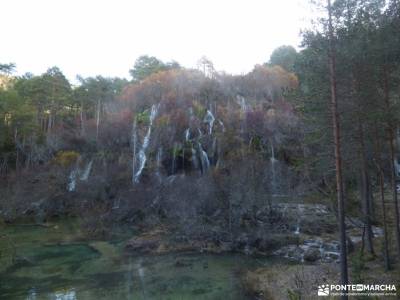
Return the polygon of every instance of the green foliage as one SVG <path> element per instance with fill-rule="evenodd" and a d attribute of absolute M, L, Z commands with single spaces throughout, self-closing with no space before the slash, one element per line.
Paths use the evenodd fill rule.
<path fill-rule="evenodd" d="M 78 159 L 80 155 L 80 154 L 74 151 L 59 151 L 56 155 L 53 161 L 54 161 L 55 164 L 65 167 L 68 167 L 75 163 Z"/>
<path fill-rule="evenodd" d="M 136 115 L 136 119 L 138 124 L 148 125 L 150 121 L 150 112 L 149 110 L 145 110 L 145 111 L 137 113 Z"/>
<path fill-rule="evenodd" d="M 0 64 L 0 73 L 10 74 L 11 73 L 15 70 L 16 65 L 13 63 L 10 63 L 6 64 Z"/>
<path fill-rule="evenodd" d="M 195 101 L 192 103 L 193 109 L 193 111 L 194 115 L 200 119 L 203 119 L 206 114 L 206 109 L 199 101 Z"/>
<path fill-rule="evenodd" d="M 354 282 L 361 283 L 363 282 L 363 272 L 365 268 L 365 261 L 363 253 L 359 252 L 357 253 L 351 257 L 351 264 L 353 280 Z"/>
<path fill-rule="evenodd" d="M 287 291 L 287 295 L 289 300 L 301 300 L 302 298 L 301 299 L 301 294 L 299 292 L 288 289 Z"/>
<path fill-rule="evenodd" d="M 137 82 L 141 81 L 149 76 L 158 72 L 163 71 L 174 69 L 179 69 L 180 65 L 174 61 L 166 63 L 163 62 L 157 58 L 153 56 L 143 55 L 138 58 L 135 62 L 133 69 L 129 71 L 132 77 L 133 77 L 133 81 Z"/>
<path fill-rule="evenodd" d="M 297 58 L 297 52 L 294 47 L 290 46 L 280 46 L 280 47 L 274 50 L 270 57 L 269 64 L 272 65 L 278 65 L 282 67 L 286 70 L 290 72 L 294 71 L 295 62 Z"/>

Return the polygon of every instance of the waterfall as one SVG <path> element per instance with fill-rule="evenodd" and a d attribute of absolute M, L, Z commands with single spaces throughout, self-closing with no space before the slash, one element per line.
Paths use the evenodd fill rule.
<path fill-rule="evenodd" d="M 211 135 L 212 133 L 213 125 L 215 121 L 215 117 L 214 116 L 211 112 L 210 110 L 207 110 L 206 116 L 204 118 L 203 122 L 208 124 L 209 126 L 209 134 Z"/>
<path fill-rule="evenodd" d="M 135 171 L 136 157 L 137 139 L 137 118 L 135 117 L 132 128 L 132 183 L 136 182 L 135 181 Z"/>
<path fill-rule="evenodd" d="M 190 130 L 188 127 L 185 131 L 184 136 L 185 134 L 185 140 L 186 142 L 189 141 L 190 137 Z"/>
<path fill-rule="evenodd" d="M 83 181 L 87 181 L 89 177 L 91 170 L 93 162 L 93 160 L 91 160 L 86 167 L 80 177 L 80 180 Z"/>
<path fill-rule="evenodd" d="M 237 102 L 241 108 L 241 112 L 244 113 L 246 113 L 248 109 L 248 105 L 246 103 L 246 99 L 242 96 L 237 95 L 237 100 L 238 100 Z"/>
<path fill-rule="evenodd" d="M 69 181 L 67 189 L 70 192 L 72 192 L 76 190 L 76 182 L 77 176 L 79 172 L 78 168 L 74 168 L 76 169 L 72 170 L 69 176 Z"/>
<path fill-rule="evenodd" d="M 196 169 L 197 170 L 199 166 L 198 165 L 197 155 L 196 151 L 192 146 L 191 153 L 192 151 L 192 156 L 191 158 L 194 169 Z"/>
<path fill-rule="evenodd" d="M 134 182 L 138 184 L 140 176 L 145 166 L 146 161 L 147 159 L 146 155 L 146 151 L 150 141 L 150 138 L 153 122 L 156 116 L 158 109 L 159 105 L 152 105 L 150 116 L 150 122 L 146 135 L 145 135 L 141 149 L 139 151 L 139 167 L 138 171 L 134 174 Z"/>
<path fill-rule="evenodd" d="M 59 300 L 77 300 L 77 298 L 76 293 L 74 289 L 69 289 L 71 290 L 62 291 L 58 291 L 54 293 L 54 299 Z"/>
<path fill-rule="evenodd" d="M 400 166 L 399 161 L 396 157 L 396 159 L 394 159 L 394 164 L 395 168 L 396 176 L 400 176 Z"/>
<path fill-rule="evenodd" d="M 222 129 L 222 133 L 223 132 L 227 131 L 225 129 L 224 123 L 220 120 L 218 120 L 219 123 Z"/>
<path fill-rule="evenodd" d="M 198 143 L 199 150 L 200 154 L 200 160 L 202 169 L 202 173 L 204 173 L 209 169 L 210 165 L 209 159 L 207 154 L 202 147 L 200 143 Z"/>
<path fill-rule="evenodd" d="M 295 235 L 299 235 L 301 232 L 301 219 L 304 212 L 304 208 L 300 203 L 297 208 L 297 222 L 296 227 L 294 233 Z"/>
<path fill-rule="evenodd" d="M 295 235 L 299 235 L 300 233 L 300 223 L 299 220 L 296 226 L 296 228 L 294 232 Z"/>

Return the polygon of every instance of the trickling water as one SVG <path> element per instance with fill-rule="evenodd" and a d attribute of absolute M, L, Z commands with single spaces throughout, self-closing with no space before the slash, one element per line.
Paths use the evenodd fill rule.
<path fill-rule="evenodd" d="M 185 140 L 186 142 L 189 141 L 190 137 L 190 130 L 188 127 L 185 131 Z"/>
<path fill-rule="evenodd" d="M 300 226 L 299 221 L 296 226 L 296 228 L 294 232 L 294 234 L 299 235 L 300 233 Z"/>
<path fill-rule="evenodd" d="M 77 300 L 76 293 L 74 289 L 70 289 L 72 290 L 63 291 L 59 291 L 54 293 L 55 300 Z"/>
<path fill-rule="evenodd" d="M 76 168 L 77 169 L 72 170 L 69 176 L 69 181 L 67 189 L 70 193 L 71 192 L 76 190 L 76 179 L 79 172 L 80 171 Z"/>
<path fill-rule="evenodd" d="M 209 128 L 209 134 L 211 135 L 212 133 L 213 125 L 215 121 L 215 117 L 214 116 L 211 112 L 210 110 L 207 110 L 206 116 L 204 118 L 203 122 L 208 124 Z"/>
<path fill-rule="evenodd" d="M 219 124 L 221 125 L 222 131 L 223 132 L 227 131 L 225 129 L 224 123 L 220 120 L 218 120 Z"/>
<path fill-rule="evenodd" d="M 297 222 L 296 227 L 294 233 L 294 234 L 299 235 L 301 231 L 301 221 L 304 211 L 304 207 L 301 205 L 299 205 L 297 209 Z"/>
<path fill-rule="evenodd" d="M 192 146 L 191 153 L 192 151 L 192 156 L 191 158 L 194 169 L 196 169 L 197 170 L 199 166 L 198 165 L 197 155 L 196 151 Z"/>
<path fill-rule="evenodd" d="M 202 147 L 200 143 L 198 143 L 198 145 L 200 153 L 200 158 L 202 170 L 202 173 L 204 173 L 209 169 L 210 165 L 209 159 L 207 154 Z"/>
<path fill-rule="evenodd" d="M 135 118 L 133 123 L 132 132 L 132 183 L 136 182 L 135 181 L 135 173 L 136 157 L 137 139 L 137 118 Z"/>
<path fill-rule="evenodd" d="M 189 111 L 190 120 L 194 119 L 193 107 L 191 107 L 190 106 Z"/>
<path fill-rule="evenodd" d="M 93 163 L 93 160 L 91 160 L 86 167 L 80 177 L 80 180 L 83 181 L 87 181 L 89 177 Z"/>
<path fill-rule="evenodd" d="M 152 105 L 151 109 L 150 118 L 150 123 L 146 134 L 144 138 L 143 144 L 139 152 L 139 168 L 137 172 L 135 173 L 134 178 L 134 182 L 137 183 L 139 182 L 140 176 L 145 166 L 146 161 L 147 159 L 146 154 L 146 150 L 149 144 L 150 140 L 150 138 L 153 122 L 156 116 L 158 109 L 159 105 Z"/>
<path fill-rule="evenodd" d="M 198 138 L 200 138 L 204 135 L 203 134 L 200 128 L 198 128 L 198 134 L 199 134 Z"/>
<path fill-rule="evenodd" d="M 239 106 L 240 105 L 242 113 L 245 113 L 248 109 L 248 105 L 246 103 L 246 99 L 243 97 L 238 95 L 237 98 Z"/>

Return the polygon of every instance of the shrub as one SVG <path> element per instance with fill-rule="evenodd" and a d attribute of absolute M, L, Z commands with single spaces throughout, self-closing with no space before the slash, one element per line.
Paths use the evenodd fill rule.
<path fill-rule="evenodd" d="M 74 151 L 59 151 L 56 155 L 54 159 L 54 161 L 55 163 L 64 167 L 67 167 L 71 165 L 76 162 L 80 155 L 78 152 Z"/>

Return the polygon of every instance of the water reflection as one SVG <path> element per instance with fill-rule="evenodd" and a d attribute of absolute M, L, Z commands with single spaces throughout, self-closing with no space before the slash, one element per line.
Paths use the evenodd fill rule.
<path fill-rule="evenodd" d="M 12 238 L 17 247 L 18 262 L 0 270 L 0 298 L 10 300 L 76 300 L 135 299 L 144 300 L 161 299 L 165 300 L 184 299 L 246 299 L 240 284 L 239 275 L 247 269 L 255 266 L 259 266 L 259 262 L 250 258 L 238 255 L 173 254 L 160 256 L 143 256 L 139 257 L 123 255 L 123 239 L 104 241 L 84 241 L 76 227 L 60 224 L 48 228 L 40 227 L 9 227 L 3 230 Z"/>

